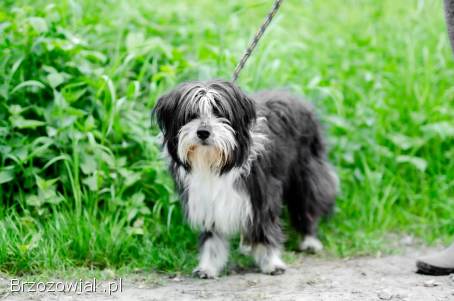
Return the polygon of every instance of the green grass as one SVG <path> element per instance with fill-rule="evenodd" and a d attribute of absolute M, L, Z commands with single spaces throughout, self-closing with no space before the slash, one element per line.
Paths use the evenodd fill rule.
<path fill-rule="evenodd" d="M 159 1 L 139 0 L 81 1 L 3 0 L 0 7 L 0 271 L 12 275 L 74 275 L 75 270 L 96 272 L 101 270 L 187 272 L 195 265 L 197 250 L 196 235 L 184 223 L 172 182 L 160 157 L 156 128 L 150 124 L 150 111 L 158 95 L 179 82 L 191 79 L 230 78 L 235 65 L 270 6 L 270 1 Z M 342 190 L 334 217 L 321 226 L 321 236 L 330 255 L 349 256 L 388 250 L 390 234 L 411 234 L 427 242 L 447 242 L 453 237 L 454 195 L 454 61 L 448 45 L 440 1 L 336 0 L 316 1 L 286 1 L 240 78 L 240 84 L 247 91 L 284 86 L 314 102 L 325 126 L 330 148 L 330 158 L 340 174 Z"/>

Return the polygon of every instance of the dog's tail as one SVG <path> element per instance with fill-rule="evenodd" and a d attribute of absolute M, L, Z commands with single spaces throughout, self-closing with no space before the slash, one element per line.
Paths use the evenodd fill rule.
<path fill-rule="evenodd" d="M 309 212 L 317 216 L 329 214 L 333 211 L 335 200 L 340 188 L 339 180 L 335 170 L 331 167 L 327 161 L 316 158 L 311 158 L 308 163 L 305 177 L 307 186 L 306 191 L 306 196 L 309 200 L 306 205 Z"/>

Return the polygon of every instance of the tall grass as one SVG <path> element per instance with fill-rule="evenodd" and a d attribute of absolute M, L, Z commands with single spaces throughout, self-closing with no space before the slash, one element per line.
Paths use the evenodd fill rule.
<path fill-rule="evenodd" d="M 270 5 L 269 1 L 235 1 L 216 3 L 209 1 L 109 1 L 67 0 L 55 2 L 18 0 L 0 2 L 0 224 L 0 270 L 12 274 L 64 271 L 76 267 L 124 269 L 185 270 L 194 263 L 196 255 L 196 235 L 185 226 L 172 183 L 160 154 L 158 132 L 150 122 L 150 111 L 158 95 L 178 82 L 189 79 L 230 78 L 234 66 Z M 409 233 L 430 242 L 449 240 L 454 234 L 454 87 L 454 66 L 445 31 L 440 1 L 426 1 L 307 0 L 287 1 L 240 77 L 240 84 L 248 91 L 282 86 L 303 95 L 315 104 L 325 125 L 330 147 L 330 158 L 341 176 L 342 190 L 335 215 L 322 226 L 321 233 L 329 251 L 342 256 L 374 252 L 386 248 L 391 233 Z"/>

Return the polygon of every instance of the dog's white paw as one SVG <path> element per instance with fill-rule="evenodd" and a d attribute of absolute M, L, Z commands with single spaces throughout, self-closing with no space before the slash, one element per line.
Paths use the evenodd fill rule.
<path fill-rule="evenodd" d="M 286 270 L 286 266 L 285 265 L 283 266 L 275 266 L 265 270 L 262 270 L 262 273 L 271 275 L 275 276 L 276 275 L 280 275 L 284 274 Z"/>
<path fill-rule="evenodd" d="M 286 269 L 286 265 L 282 260 L 280 256 L 280 252 L 279 248 L 274 247 L 262 244 L 258 244 L 252 247 L 252 253 L 256 262 L 258 265 L 262 273 L 266 274 L 275 275 L 279 275 L 284 273 Z"/>
<path fill-rule="evenodd" d="M 261 266 L 260 267 L 262 273 L 272 275 L 280 275 L 286 272 L 286 265 L 284 264 L 280 258 L 276 258 L 273 262 L 268 263 Z"/>
<path fill-rule="evenodd" d="M 266 274 L 275 275 L 279 275 L 284 273 L 286 269 L 286 265 L 285 264 L 280 257 L 279 253 L 277 251 L 273 250 L 268 256 L 263 256 L 259 262 L 259 266 L 262 273 Z"/>
<path fill-rule="evenodd" d="M 217 274 L 213 271 L 208 270 L 210 269 L 206 269 L 199 267 L 195 268 L 192 273 L 193 277 L 199 278 L 202 279 L 213 279 L 217 277 Z"/>
<path fill-rule="evenodd" d="M 318 238 L 317 238 L 313 236 L 307 236 L 300 242 L 299 246 L 299 250 L 302 251 L 310 253 L 317 253 L 323 250 L 323 245 Z"/>

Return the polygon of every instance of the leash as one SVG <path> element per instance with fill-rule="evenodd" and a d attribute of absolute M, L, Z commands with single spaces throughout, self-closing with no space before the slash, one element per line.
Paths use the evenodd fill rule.
<path fill-rule="evenodd" d="M 284 0 L 275 0 L 272 9 L 268 14 L 265 20 L 259 29 L 256 33 L 254 37 L 246 51 L 243 55 L 240 61 L 236 67 L 233 76 L 232 81 L 235 82 L 250 56 L 260 40 L 269 25 L 279 9 L 281 5 Z"/>

